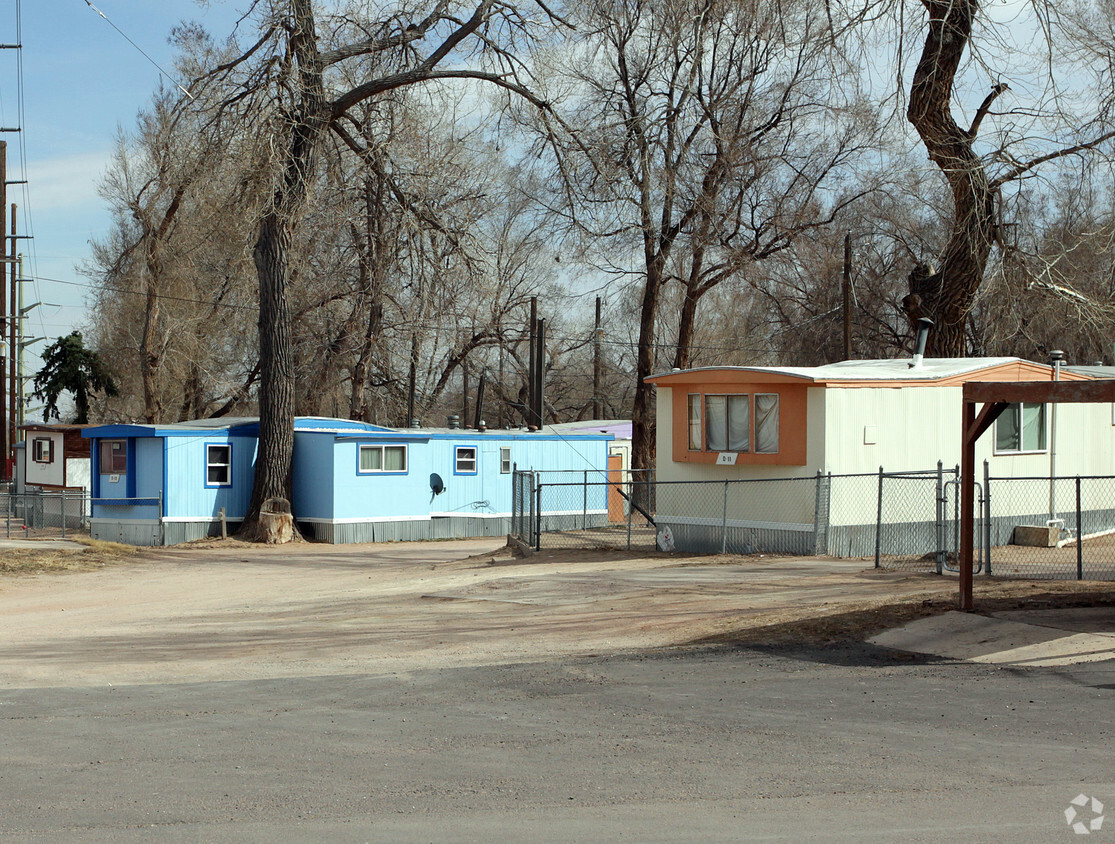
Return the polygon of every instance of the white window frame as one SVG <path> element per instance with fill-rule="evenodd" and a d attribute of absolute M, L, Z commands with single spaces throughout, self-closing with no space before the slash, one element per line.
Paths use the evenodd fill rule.
<path fill-rule="evenodd" d="M 409 469 L 409 453 L 407 444 L 359 444 L 358 451 L 357 474 L 406 474 Z M 401 469 L 386 469 L 386 453 L 387 449 L 400 450 L 403 456 L 403 465 Z M 363 464 L 363 453 L 374 450 L 380 451 L 380 469 L 364 469 Z"/>
<path fill-rule="evenodd" d="M 473 475 L 478 474 L 479 454 L 479 450 L 477 446 L 469 445 L 454 446 L 454 474 L 463 475 Z M 466 457 L 462 458 L 462 452 L 471 452 L 471 457 Z M 462 468 L 467 466 L 471 463 L 471 468 Z"/>
<path fill-rule="evenodd" d="M 500 474 L 510 474 L 512 469 L 511 454 L 511 446 L 500 446 Z"/>
<path fill-rule="evenodd" d="M 206 443 L 206 449 L 205 486 L 215 488 L 232 486 L 232 455 L 233 449 L 231 443 Z M 227 456 L 227 461 L 218 461 L 213 459 L 212 454 L 213 449 L 225 449 Z M 224 480 L 211 480 L 210 473 L 214 469 L 224 469 Z"/>
<path fill-rule="evenodd" d="M 1011 403 L 994 423 L 993 455 L 1012 455 L 1045 454 L 1049 452 L 1049 430 L 1048 426 L 1049 416 L 1047 404 L 1035 402 Z M 1039 448 L 1025 449 L 1023 422 L 1022 417 L 1026 406 L 1038 406 L 1041 410 L 1041 430 L 1043 442 Z M 1019 447 L 1016 449 L 1000 447 L 999 438 L 999 424 L 1008 413 L 1016 417 Z"/>

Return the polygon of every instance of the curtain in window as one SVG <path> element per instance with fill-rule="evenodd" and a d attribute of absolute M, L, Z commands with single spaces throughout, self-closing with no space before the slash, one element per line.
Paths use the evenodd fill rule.
<path fill-rule="evenodd" d="M 706 449 L 710 451 L 728 451 L 727 423 L 728 411 L 727 396 L 706 396 Z"/>
<path fill-rule="evenodd" d="M 775 394 L 762 394 L 755 397 L 755 452 L 760 453 L 777 453 L 779 449 L 779 397 Z"/>
<path fill-rule="evenodd" d="M 734 395 L 728 397 L 728 451 L 737 452 L 747 452 L 750 448 L 750 412 L 748 395 Z"/>
<path fill-rule="evenodd" d="M 689 450 L 701 450 L 702 446 L 701 437 L 702 426 L 701 413 L 701 394 L 688 394 L 688 446 Z"/>
<path fill-rule="evenodd" d="M 1039 451 L 1045 449 L 1045 422 L 1044 405 L 1039 403 L 1027 403 L 1022 405 L 1021 419 L 1022 425 L 1022 451 Z"/>
<path fill-rule="evenodd" d="M 406 448 L 401 446 L 391 447 L 384 448 L 384 465 L 383 467 L 385 471 L 406 471 Z"/>
<path fill-rule="evenodd" d="M 360 451 L 360 467 L 361 471 L 379 471 L 383 469 L 383 450 L 377 447 L 371 448 L 362 448 Z"/>
<path fill-rule="evenodd" d="M 1016 451 L 1020 450 L 1019 409 L 1017 405 L 1009 405 L 996 420 L 995 429 L 995 449 L 1000 452 Z"/>

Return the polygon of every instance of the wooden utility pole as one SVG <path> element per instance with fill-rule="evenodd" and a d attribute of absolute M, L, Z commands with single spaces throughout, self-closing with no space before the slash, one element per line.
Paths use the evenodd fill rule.
<path fill-rule="evenodd" d="M 535 387 L 536 394 L 535 401 L 535 424 L 541 429 L 544 423 L 545 359 L 545 319 L 539 319 L 537 323 L 536 339 L 537 341 Z"/>
<path fill-rule="evenodd" d="M 0 141 L 0 234 L 7 229 L 6 213 L 7 209 L 7 141 Z M 9 424 L 6 419 L 0 429 L 0 454 L 3 460 L 0 476 L 5 480 L 11 480 L 13 474 L 9 469 L 12 453 L 9 435 Z M 2 350 L 6 343 L 2 341 L 6 334 L 4 323 L 0 318 L 0 331 L 4 331 L 0 336 L 0 415 L 6 414 L 6 389 L 4 375 L 6 360 Z M 0 281 L 0 314 L 9 314 L 5 286 Z M 14 359 L 14 350 L 9 353 Z"/>
<path fill-rule="evenodd" d="M 601 338 L 601 313 L 602 301 L 600 297 L 596 297 L 595 310 L 595 325 L 593 343 L 593 419 L 603 419 L 603 405 L 601 393 L 602 369 Z"/>
<path fill-rule="evenodd" d="M 462 378 L 462 400 L 461 427 L 468 427 L 469 421 L 469 387 L 468 368 L 466 360 L 462 360 L 461 364 Z"/>
<path fill-rule="evenodd" d="M 852 360 L 851 282 L 851 247 L 850 234 L 846 234 L 844 241 L 843 280 L 843 360 Z"/>
<path fill-rule="evenodd" d="M 20 322 L 18 310 L 17 223 L 17 205 L 13 202 L 10 206 L 11 211 L 10 228 L 11 232 L 10 255 L 10 288 L 8 313 L 10 313 L 9 326 L 9 422 L 8 427 L 10 448 L 7 457 L 11 457 L 11 450 L 17 441 L 17 432 L 18 404 L 19 389 L 17 368 Z"/>
<path fill-rule="evenodd" d="M 531 297 L 530 304 L 529 343 L 527 411 L 524 415 L 527 426 L 535 424 L 534 411 L 536 404 L 536 342 L 537 320 L 537 297 Z"/>

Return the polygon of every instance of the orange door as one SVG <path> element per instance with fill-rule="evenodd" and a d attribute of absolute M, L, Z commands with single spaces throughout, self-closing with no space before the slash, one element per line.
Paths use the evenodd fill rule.
<path fill-rule="evenodd" d="M 620 493 L 622 480 L 622 455 L 608 455 L 607 466 L 609 486 L 608 491 L 608 517 L 610 523 L 621 523 L 625 521 L 624 499 Z"/>

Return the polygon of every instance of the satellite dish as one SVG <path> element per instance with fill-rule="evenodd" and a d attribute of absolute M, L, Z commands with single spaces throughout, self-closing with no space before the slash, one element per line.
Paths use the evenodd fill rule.
<path fill-rule="evenodd" d="M 430 487 L 432 492 L 431 501 L 432 501 L 434 497 L 444 492 L 445 488 L 444 483 L 440 475 L 436 473 L 432 473 L 430 476 Z"/>

